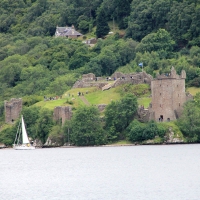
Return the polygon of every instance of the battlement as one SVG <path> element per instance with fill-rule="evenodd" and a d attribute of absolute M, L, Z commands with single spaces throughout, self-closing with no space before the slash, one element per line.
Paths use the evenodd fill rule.
<path fill-rule="evenodd" d="M 177 74 L 175 69 L 174 68 L 173 66 L 171 69 L 171 72 L 170 73 L 160 74 L 162 75 L 157 75 L 156 79 L 155 80 L 170 79 L 186 79 L 186 74 L 185 70 L 182 70 L 180 75 Z"/>

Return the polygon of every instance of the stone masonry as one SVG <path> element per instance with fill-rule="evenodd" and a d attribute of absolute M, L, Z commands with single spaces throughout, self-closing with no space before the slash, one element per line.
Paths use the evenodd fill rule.
<path fill-rule="evenodd" d="M 76 82 L 73 86 L 73 88 L 78 88 L 95 87 L 101 89 L 107 85 L 108 83 L 109 85 L 109 80 L 115 80 L 115 82 L 108 88 L 111 88 L 116 87 L 120 85 L 129 83 L 134 84 L 140 84 L 145 83 L 150 85 L 152 80 L 153 80 L 152 76 L 143 71 L 143 72 L 136 73 L 124 74 L 120 72 L 115 72 L 108 80 L 108 76 L 107 78 L 99 77 L 95 77 L 95 75 L 93 73 L 85 74 L 82 75 L 82 79 L 77 81 Z"/>
<path fill-rule="evenodd" d="M 186 102 L 187 98 L 186 99 L 185 84 L 186 74 L 184 70 L 182 70 L 181 75 L 176 75 L 176 71 L 173 66 L 170 73 L 166 74 L 157 76 L 157 78 L 151 81 L 151 85 L 152 101 L 149 108 L 150 116 L 150 120 L 152 119 L 156 121 L 166 121 L 175 120 L 180 117 L 181 114 L 183 109 L 183 104 Z"/>
<path fill-rule="evenodd" d="M 70 120 L 72 116 L 72 107 L 70 106 L 59 106 L 54 108 L 53 118 L 56 122 L 57 121 L 61 120 L 63 126 L 65 124 L 63 123 L 67 120 Z"/>
<path fill-rule="evenodd" d="M 9 101 L 4 101 L 5 113 L 5 123 L 10 123 L 14 122 L 18 117 L 19 119 L 20 112 L 21 114 L 22 106 L 22 100 L 21 98 L 17 99 L 13 98 Z"/>

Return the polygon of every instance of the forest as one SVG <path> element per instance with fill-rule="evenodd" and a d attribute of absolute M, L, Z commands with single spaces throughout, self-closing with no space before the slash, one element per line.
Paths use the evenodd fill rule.
<path fill-rule="evenodd" d="M 112 114 L 112 109 L 116 109 L 118 104 L 126 109 L 126 102 L 130 100 L 128 96 L 118 102 L 110 104 L 106 110 L 104 120 L 100 119 L 100 114 L 93 108 L 79 108 L 70 123 L 62 127 L 51 120 L 52 113 L 48 110 L 31 107 L 37 102 L 42 100 L 45 95 L 53 96 L 61 95 L 72 87 L 76 80 L 80 79 L 82 74 L 93 73 L 97 76 L 110 76 L 117 70 L 125 73 L 142 71 L 138 64 L 143 62 L 144 70 L 154 77 L 158 74 L 169 72 L 173 65 L 179 74 L 183 68 L 187 73 L 186 87 L 200 87 L 200 0 L 14 0 L 1 0 L 0 5 L 0 124 L 4 125 L 4 101 L 13 98 L 23 98 L 25 118 L 29 120 L 31 137 L 38 138 L 45 142 L 49 134 L 61 135 L 66 141 L 67 126 L 72 129 L 74 145 L 87 145 L 104 144 L 121 139 L 127 138 L 132 141 L 140 141 L 153 138 L 157 135 L 163 138 L 165 127 L 152 122 L 141 124 L 135 120 L 133 115 L 129 116 L 126 112 L 122 126 Z M 183 117 L 176 122 L 178 126 L 188 141 L 200 141 L 200 122 L 199 118 L 200 100 L 200 95 L 196 94 L 194 100 L 185 104 Z M 78 116 L 87 112 L 96 117 L 98 126 L 90 131 L 90 136 L 85 132 L 85 138 L 78 134 L 84 131 L 89 125 L 82 131 L 83 125 L 77 125 Z M 83 34 L 83 38 L 71 39 L 63 37 L 55 37 L 56 27 L 73 26 Z M 13 138 L 15 126 L 3 128 L 0 133 L 0 141 L 11 146 Z M 97 44 L 92 48 L 82 42 L 93 37 L 97 38 Z M 133 113 L 136 112 L 137 104 L 132 96 L 133 101 Z M 190 107 L 195 109 L 190 113 Z M 190 119 L 197 119 L 190 123 Z M 151 133 L 148 133 L 146 126 Z M 119 117 L 123 114 L 119 112 Z"/>

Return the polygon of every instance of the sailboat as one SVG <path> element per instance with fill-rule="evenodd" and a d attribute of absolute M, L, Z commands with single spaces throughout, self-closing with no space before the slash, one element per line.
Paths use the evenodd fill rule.
<path fill-rule="evenodd" d="M 28 137 L 26 130 L 24 120 L 22 115 L 21 118 L 18 128 L 17 132 L 13 146 L 14 149 L 17 150 L 33 150 L 36 148 L 32 145 L 31 145 L 29 140 Z"/>

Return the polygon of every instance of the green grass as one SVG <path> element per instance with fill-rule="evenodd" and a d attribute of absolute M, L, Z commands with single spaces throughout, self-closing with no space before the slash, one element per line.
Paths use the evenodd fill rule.
<path fill-rule="evenodd" d="M 62 99 L 53 100 L 45 101 L 41 101 L 35 104 L 34 105 L 34 106 L 38 106 L 44 108 L 46 108 L 52 110 L 56 107 L 59 106 L 69 106 L 78 107 L 84 105 L 83 101 L 82 101 L 78 95 L 78 92 L 84 93 L 85 96 L 87 90 L 88 94 L 89 93 L 93 92 L 97 90 L 97 88 L 75 88 L 77 89 L 72 89 L 68 91 L 62 95 Z M 72 105 L 68 103 L 67 104 L 67 100 L 73 102 L 73 104 Z M 70 97 L 69 95 L 70 93 Z"/>
<path fill-rule="evenodd" d="M 138 105 L 141 106 L 139 105 L 144 105 L 145 108 L 148 108 L 150 103 L 151 103 L 151 98 L 147 97 L 141 97 L 143 98 L 138 98 Z"/>
<path fill-rule="evenodd" d="M 67 99 L 61 98 L 63 99 L 53 100 L 45 101 L 41 101 L 33 105 L 36 106 L 49 109 L 52 110 L 56 107 L 59 106 L 63 106 L 67 104 L 65 104 L 66 100 Z"/>
<path fill-rule="evenodd" d="M 122 140 L 118 141 L 110 144 L 113 145 L 123 145 L 134 144 L 132 142 L 125 140 Z"/>
<path fill-rule="evenodd" d="M 103 91 L 97 88 L 93 87 L 89 88 L 78 88 L 72 89 L 66 92 L 62 95 L 62 99 L 53 100 L 45 101 L 44 100 L 39 102 L 33 105 L 53 110 L 55 107 L 60 106 L 72 106 L 76 108 L 80 106 L 85 105 L 78 95 L 78 92 L 80 92 L 84 94 L 84 96 L 90 104 L 90 105 L 107 104 L 111 103 L 111 101 L 116 101 L 121 99 L 122 97 L 118 91 L 118 88 L 112 88 L 108 90 Z M 138 104 L 140 105 L 144 105 L 145 108 L 148 108 L 151 101 L 151 98 L 147 97 L 143 97 L 138 99 Z M 73 102 L 73 104 L 66 103 L 68 102 L 66 101 Z M 86 93 L 87 91 L 87 95 Z"/>
<path fill-rule="evenodd" d="M 190 87 L 185 90 L 187 91 L 194 96 L 199 92 L 200 92 L 200 88 L 194 87 Z"/>
<path fill-rule="evenodd" d="M 102 90 L 98 90 L 93 92 L 86 95 L 85 97 L 91 105 L 104 104 L 109 104 L 111 101 L 115 101 L 120 99 L 121 98 L 119 93 L 117 93 L 115 88 L 111 88 L 111 89 L 103 91 Z"/>
<path fill-rule="evenodd" d="M 95 87 L 92 87 L 88 88 L 76 88 L 69 90 L 63 94 L 64 99 L 65 97 L 69 97 L 69 93 L 70 95 L 70 99 L 73 95 L 75 98 L 78 96 L 78 92 L 84 93 L 85 96 L 86 92 L 90 93 L 99 90 Z"/>

